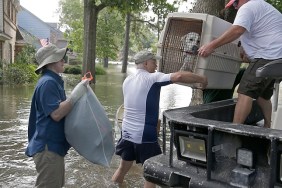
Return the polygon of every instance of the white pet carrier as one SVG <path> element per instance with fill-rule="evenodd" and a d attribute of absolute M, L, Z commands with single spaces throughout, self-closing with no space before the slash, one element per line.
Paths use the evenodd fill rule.
<path fill-rule="evenodd" d="M 231 43 L 222 46 L 216 49 L 210 56 L 205 58 L 195 55 L 194 59 L 189 59 L 189 55 L 194 55 L 185 52 L 185 46 L 191 39 L 184 38 L 191 32 L 199 34 L 200 41 L 199 46 L 206 44 L 217 38 L 229 28 L 232 24 L 215 16 L 199 13 L 170 13 L 168 16 L 167 21 L 161 34 L 158 46 L 158 55 L 162 56 L 160 62 L 158 71 L 166 73 L 177 72 L 175 71 L 183 70 L 183 64 L 187 61 L 191 61 L 190 64 L 191 71 L 208 77 L 208 89 L 228 89 L 232 88 L 236 75 L 239 71 L 241 63 L 242 62 L 239 55 L 239 49 L 237 40 Z M 189 85 L 192 87 L 197 87 L 195 86 Z"/>

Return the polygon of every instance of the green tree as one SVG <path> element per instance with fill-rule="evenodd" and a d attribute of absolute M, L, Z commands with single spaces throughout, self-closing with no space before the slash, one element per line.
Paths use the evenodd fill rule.
<path fill-rule="evenodd" d="M 35 59 L 35 52 L 36 52 L 35 48 L 31 45 L 27 45 L 25 46 L 24 46 L 20 52 L 20 53 L 17 54 L 15 58 L 15 63 L 31 64 L 35 64 L 36 60 Z"/>
<path fill-rule="evenodd" d="M 170 4 L 165 1 L 160 1 L 160 3 L 152 7 L 152 10 L 153 12 L 156 16 L 157 21 L 155 25 L 151 24 L 157 31 L 158 40 L 160 36 L 160 33 L 162 30 L 164 26 L 166 17 L 167 17 L 168 13 L 175 12 L 177 11 L 178 7 L 175 5 L 179 5 L 178 4 L 183 1 L 174 1 L 172 2 L 174 3 Z"/>
<path fill-rule="evenodd" d="M 230 12 L 225 12 L 228 11 L 223 8 L 225 7 L 225 4 L 230 0 L 220 0 L 216 1 L 210 0 L 197 0 L 194 5 L 191 11 L 191 12 L 198 13 L 205 13 L 219 17 L 227 19 L 229 19 L 230 22 L 233 21 L 230 17 L 231 15 L 234 19 L 235 14 L 231 14 L 234 13 L 235 9 L 229 10 L 228 10 Z M 203 103 L 203 94 L 202 90 L 198 89 L 193 89 L 192 93 L 192 97 L 190 105 L 195 105 Z"/>
<path fill-rule="evenodd" d="M 98 29 L 97 24 L 101 22 L 98 20 L 98 15 L 104 8 L 109 7 L 114 8 L 122 13 L 124 19 L 127 18 L 128 24 L 126 28 L 125 34 L 125 38 L 127 42 L 124 42 L 124 52 L 125 52 L 123 60 L 127 65 L 128 48 L 129 44 L 130 24 L 130 18 L 134 13 L 139 12 L 145 12 L 149 10 L 149 7 L 156 7 L 160 4 L 159 9 L 166 6 L 166 0 L 101 0 L 83 0 L 82 4 L 80 0 L 69 1 L 65 0 L 60 0 L 61 10 L 62 13 L 61 20 L 65 24 L 69 26 L 74 24 L 74 27 L 67 28 L 67 35 L 72 39 L 78 39 L 83 37 L 84 41 L 83 46 L 84 47 L 80 46 L 79 40 L 71 40 L 71 46 L 74 50 L 78 51 L 83 49 L 83 73 L 89 70 L 95 75 L 95 69 L 96 49 L 97 47 L 97 58 L 101 54 L 105 58 L 111 57 L 113 55 L 112 50 L 110 54 L 103 46 L 106 42 L 98 41 Z M 81 16 L 80 10 L 82 7 L 84 11 L 83 14 L 84 27 L 82 30 L 81 23 Z M 103 33 L 104 37 L 111 36 L 111 32 Z M 69 3 L 68 7 L 65 11 L 63 6 Z M 104 24 L 110 20 L 106 20 L 107 16 L 104 16 Z M 162 12 L 163 11 L 158 11 L 160 17 Z M 172 8 L 170 4 L 168 10 Z M 75 13 L 71 12 L 71 10 L 75 10 Z M 115 44 L 110 41 L 111 45 Z M 99 50 L 100 46 L 103 51 Z M 158 10 L 157 7 L 153 10 Z M 98 47 L 97 45 L 102 44 Z M 73 15 L 75 17 L 73 20 Z M 166 16 L 162 16 L 163 18 Z"/>
<path fill-rule="evenodd" d="M 157 37 L 156 33 L 152 27 L 151 28 L 150 24 L 146 24 L 146 22 L 142 22 L 136 21 L 134 20 L 131 25 L 132 25 L 131 33 L 130 36 L 132 45 L 131 47 L 132 51 L 136 52 L 141 50 L 142 49 L 151 49 L 157 42 Z M 136 16 L 135 14 L 134 16 Z"/>
<path fill-rule="evenodd" d="M 123 19 L 119 13 L 115 10 L 107 8 L 102 10 L 98 18 L 97 37 L 97 58 L 102 59 L 107 59 L 109 58 L 114 59 L 116 58 L 121 37 L 123 34 Z M 60 0 L 60 13 L 61 11 L 60 20 L 61 26 L 66 29 L 65 33 L 66 37 L 69 41 L 69 47 L 80 54 L 84 53 L 83 52 L 84 29 L 83 22 L 83 4 L 84 2 L 80 0 L 76 0 L 72 1 Z M 107 61 L 106 64 L 107 67 Z"/>
<path fill-rule="evenodd" d="M 63 28 L 65 28 L 65 33 L 66 37 L 69 41 L 69 48 L 80 54 L 84 53 L 83 52 L 83 5 L 81 1 L 82 0 L 71 0 L 73 1 L 65 0 L 60 0 L 59 3 L 60 19 L 60 23 Z"/>
<path fill-rule="evenodd" d="M 267 0 L 267 2 L 274 6 L 274 7 L 282 13 L 282 0 Z"/>
<path fill-rule="evenodd" d="M 100 11 L 104 8 L 108 6 L 115 7 L 126 16 L 127 20 L 127 25 L 125 33 L 126 33 L 125 37 L 124 52 L 123 65 L 127 64 L 126 59 L 127 61 L 128 47 L 129 43 L 130 17 L 132 12 L 143 12 L 147 10 L 149 6 L 153 6 L 157 5 L 161 2 L 167 1 L 165 0 L 109 0 L 97 1 L 93 0 L 84 0 L 84 38 L 88 40 L 84 40 L 84 73 L 87 68 L 93 73 L 95 69 L 95 61 L 92 60 L 96 58 L 95 50 L 96 52 L 96 32 L 95 28 L 97 28 L 97 16 Z"/>
<path fill-rule="evenodd" d="M 144 3 L 139 6 L 128 7 L 124 8 L 126 9 L 121 8 L 126 12 L 126 18 L 125 41 L 123 49 L 124 55 L 123 53 L 122 72 L 124 73 L 126 72 L 128 59 L 128 55 L 130 32 L 130 28 L 132 23 L 136 23 L 134 24 L 137 25 L 136 22 L 140 22 L 143 23 L 148 24 L 148 27 L 153 29 L 157 29 L 157 33 L 158 37 L 161 29 L 160 26 L 161 21 L 161 17 L 165 18 L 168 12 L 171 12 L 177 9 L 175 8 L 165 0 L 147 0 L 149 1 L 144 1 Z M 147 12 L 151 9 L 152 7 L 152 10 L 155 14 L 158 13 L 157 16 L 158 19 L 156 23 L 154 23 L 155 19 L 151 19 L 147 20 L 143 15 L 142 17 L 142 13 Z M 135 31 L 138 31 L 135 26 Z M 176 4 L 175 2 L 172 4 Z"/>
<path fill-rule="evenodd" d="M 117 59 L 117 56 L 122 42 L 122 38 L 124 31 L 124 20 L 120 13 L 118 11 L 110 9 L 111 8 L 104 8 L 106 9 L 102 10 L 99 16 L 98 22 L 97 33 L 97 50 L 96 48 L 97 56 L 98 58 L 103 59 L 104 67 L 108 67 L 108 60 L 111 59 Z"/>

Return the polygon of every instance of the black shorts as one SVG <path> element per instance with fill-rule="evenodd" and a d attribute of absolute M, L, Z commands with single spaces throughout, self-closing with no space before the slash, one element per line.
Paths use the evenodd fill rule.
<path fill-rule="evenodd" d="M 260 77 L 256 77 L 256 70 L 261 67 L 273 60 L 257 59 L 256 59 L 250 63 L 244 74 L 242 78 L 238 89 L 238 93 L 243 94 L 257 100 L 258 96 L 263 98 L 268 101 L 271 97 L 273 93 L 274 81 L 274 79 Z"/>
<path fill-rule="evenodd" d="M 147 143 L 137 144 L 130 141 L 124 140 L 125 139 L 120 139 L 117 144 L 115 154 L 121 156 L 122 159 L 126 161 L 136 161 L 136 163 L 141 163 L 143 166 L 144 161 L 154 156 L 158 155 L 162 153 L 161 150 L 160 146 L 158 142 L 152 143 Z"/>

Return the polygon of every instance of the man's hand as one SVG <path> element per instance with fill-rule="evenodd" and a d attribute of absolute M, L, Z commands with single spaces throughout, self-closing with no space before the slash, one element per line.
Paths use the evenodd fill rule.
<path fill-rule="evenodd" d="M 203 46 L 199 48 L 198 53 L 200 56 L 206 57 L 213 53 L 214 52 L 214 48 L 212 46 L 210 42 L 209 44 L 203 45 Z"/>
<path fill-rule="evenodd" d="M 250 63 L 250 60 L 244 50 L 243 47 L 240 47 L 240 56 L 243 61 L 243 62 L 248 63 Z"/>
<path fill-rule="evenodd" d="M 89 85 L 89 81 L 88 79 L 84 79 L 86 80 L 82 80 L 80 83 L 79 82 L 76 86 L 72 91 L 69 97 L 70 98 L 68 98 L 72 105 L 73 105 L 85 94 L 87 90 L 87 86 Z"/>
<path fill-rule="evenodd" d="M 207 87 L 208 83 L 207 77 L 206 76 L 202 76 L 202 80 L 203 80 L 200 84 L 200 86 L 198 88 L 203 90 L 204 89 Z"/>
<path fill-rule="evenodd" d="M 207 87 L 208 83 L 207 77 L 205 76 L 197 75 L 200 76 L 200 80 L 196 83 L 193 84 L 195 88 L 203 90 Z"/>

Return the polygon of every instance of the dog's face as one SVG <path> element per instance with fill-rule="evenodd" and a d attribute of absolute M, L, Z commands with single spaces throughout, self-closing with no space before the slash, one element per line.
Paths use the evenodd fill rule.
<path fill-rule="evenodd" d="M 181 38 L 183 49 L 184 52 L 190 54 L 196 55 L 198 52 L 199 47 L 200 43 L 200 35 L 197 33 L 193 32 L 189 32 L 189 33 L 185 35 Z"/>

